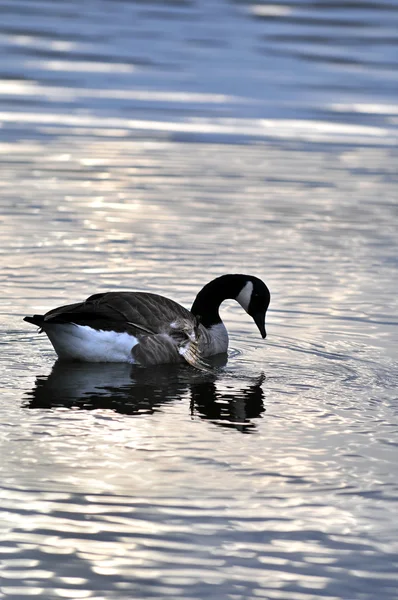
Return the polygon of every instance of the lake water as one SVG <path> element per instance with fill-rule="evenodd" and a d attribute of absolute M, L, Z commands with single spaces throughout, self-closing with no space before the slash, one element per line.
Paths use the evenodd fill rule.
<path fill-rule="evenodd" d="M 171 2 L 0 0 L 0 155 L 1 251 L 0 542 L 0 598 L 51 600 L 62 598 L 100 600 L 162 599 L 301 600 L 396 600 L 398 596 L 398 398 L 397 74 L 398 0 L 260 3 L 213 0 Z M 226 301 L 222 313 L 232 339 L 228 363 L 203 374 L 187 366 L 134 370 L 128 365 L 58 365 L 49 341 L 21 318 L 107 290 L 136 289 L 162 293 L 189 307 L 202 284 L 227 272 L 246 272 L 265 279 L 272 292 L 265 342 L 239 305 Z"/>

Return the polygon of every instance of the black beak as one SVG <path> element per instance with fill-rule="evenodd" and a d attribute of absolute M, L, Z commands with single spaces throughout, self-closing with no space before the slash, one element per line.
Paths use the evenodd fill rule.
<path fill-rule="evenodd" d="M 265 321 L 265 312 L 261 312 L 254 315 L 253 316 L 254 321 L 256 324 L 258 328 L 263 339 L 266 338 Z"/>

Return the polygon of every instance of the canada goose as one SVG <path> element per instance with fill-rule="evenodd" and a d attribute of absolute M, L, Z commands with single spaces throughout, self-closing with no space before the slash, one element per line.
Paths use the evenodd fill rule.
<path fill-rule="evenodd" d="M 259 279 L 253 276 L 238 274 L 228 274 L 217 278 L 206 284 L 198 294 L 190 311 L 170 299 L 156 294 L 143 292 L 111 292 L 92 295 L 86 301 L 56 308 L 43 315 L 26 316 L 24 320 L 39 327 L 47 334 L 60 360 L 76 360 L 90 362 L 127 362 L 144 366 L 185 361 L 198 368 L 203 367 L 202 358 L 226 352 L 228 348 L 228 334 L 219 314 L 220 304 L 226 299 L 235 299 L 254 320 L 263 338 L 266 337 L 265 316 L 270 300 L 270 293 L 266 285 Z"/>

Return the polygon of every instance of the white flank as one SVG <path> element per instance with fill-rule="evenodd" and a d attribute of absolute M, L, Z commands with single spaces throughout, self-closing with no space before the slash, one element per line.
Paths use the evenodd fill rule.
<path fill-rule="evenodd" d="M 85 325 L 65 324 L 55 324 L 45 327 L 45 331 L 51 342 L 59 358 L 66 360 L 71 359 L 89 362 L 117 362 L 122 363 L 126 362 L 131 363 L 135 362 L 132 355 L 131 350 L 138 342 L 137 338 L 125 332 L 119 333 L 112 331 L 97 330 Z"/>
<path fill-rule="evenodd" d="M 241 305 L 243 309 L 247 312 L 249 307 L 251 297 L 253 290 L 253 283 L 249 280 L 242 289 L 241 291 L 236 298 L 236 301 Z"/>

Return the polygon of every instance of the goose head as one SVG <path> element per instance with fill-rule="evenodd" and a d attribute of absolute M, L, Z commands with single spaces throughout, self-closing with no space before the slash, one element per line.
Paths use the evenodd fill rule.
<path fill-rule="evenodd" d="M 228 274 L 219 277 L 206 284 L 197 296 L 192 306 L 191 311 L 204 326 L 209 328 L 221 322 L 219 311 L 220 304 L 227 299 L 235 299 L 242 307 L 253 319 L 257 326 L 263 338 L 266 338 L 265 321 L 265 317 L 270 301 L 270 293 L 264 282 L 258 278 L 253 276 L 240 274 Z"/>
<path fill-rule="evenodd" d="M 234 298 L 253 319 L 258 328 L 263 339 L 266 338 L 265 321 L 266 314 L 270 301 L 270 293 L 268 288 L 263 281 L 253 276 L 240 276 L 243 278 L 239 292 Z"/>

